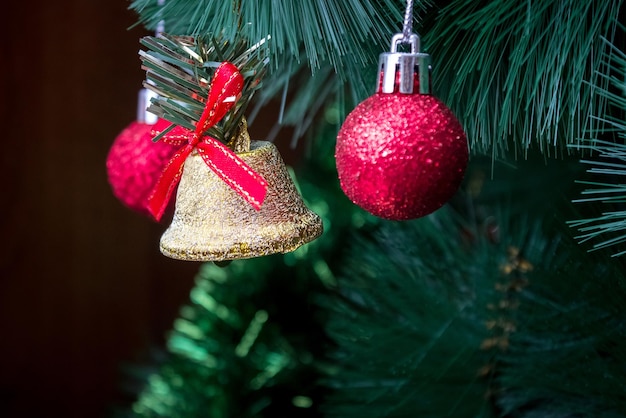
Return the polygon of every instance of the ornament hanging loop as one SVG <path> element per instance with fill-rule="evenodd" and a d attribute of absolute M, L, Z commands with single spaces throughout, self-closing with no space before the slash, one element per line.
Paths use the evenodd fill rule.
<path fill-rule="evenodd" d="M 403 43 L 410 44 L 411 54 L 416 54 L 420 53 L 420 39 L 418 34 L 412 33 L 407 37 L 402 33 L 398 33 L 392 37 L 391 46 L 391 53 L 397 53 L 398 45 Z"/>

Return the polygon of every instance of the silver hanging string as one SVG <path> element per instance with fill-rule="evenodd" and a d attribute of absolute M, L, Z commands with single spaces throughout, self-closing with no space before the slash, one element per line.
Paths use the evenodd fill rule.
<path fill-rule="evenodd" d="M 410 37 L 412 33 L 413 9 L 413 0 L 407 0 L 407 5 L 404 17 L 403 33 L 403 42 L 410 42 Z"/>

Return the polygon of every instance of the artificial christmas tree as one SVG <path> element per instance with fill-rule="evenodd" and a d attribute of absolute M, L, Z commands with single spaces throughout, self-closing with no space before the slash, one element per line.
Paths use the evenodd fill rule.
<path fill-rule="evenodd" d="M 378 79 L 375 62 L 400 22 L 406 4 L 398 1 L 274 2 L 171 1 L 161 5 L 149 0 L 135 0 L 131 6 L 148 29 L 164 18 L 173 36 L 219 36 L 251 47 L 268 38 L 267 72 L 259 82 L 255 106 L 264 106 L 273 98 L 282 97 L 283 123 L 295 123 L 309 150 L 297 172 L 304 199 L 324 220 L 326 231 L 320 238 L 294 252 L 256 260 L 237 261 L 224 268 L 205 266 L 170 336 L 170 356 L 150 378 L 129 414 L 139 416 L 275 416 L 278 412 L 295 416 L 569 417 L 626 416 L 626 319 L 623 312 L 626 284 L 619 232 L 624 223 L 623 190 L 617 177 L 624 171 L 622 155 L 624 103 L 620 75 L 621 2 L 558 0 L 531 3 L 517 0 L 416 2 L 414 24 L 433 59 L 433 92 L 457 115 L 473 151 L 463 184 L 447 205 L 425 217 L 404 223 L 380 219 L 352 204 L 341 192 L 333 158 L 336 135 L 349 110 L 373 93 L 362 88 Z M 592 182 L 621 197 L 604 199 L 603 216 L 592 207 L 573 203 L 582 191 L 576 182 L 586 175 L 579 159 L 596 160 L 595 151 L 608 149 L 610 161 L 597 163 L 605 179 Z M 577 244 L 575 227 L 583 219 L 604 221 L 605 230 L 618 235 L 591 252 L 585 242 Z"/>

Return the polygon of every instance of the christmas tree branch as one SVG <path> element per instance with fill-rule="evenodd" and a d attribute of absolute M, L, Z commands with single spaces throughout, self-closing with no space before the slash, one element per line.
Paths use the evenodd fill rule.
<path fill-rule="evenodd" d="M 577 228 L 580 233 L 576 238 L 581 242 L 594 242 L 592 250 L 612 248 L 616 257 L 626 254 L 626 250 L 622 244 L 626 243 L 626 211 L 623 206 L 626 201 L 626 185 L 624 181 L 626 174 L 626 124 L 623 119 L 626 112 L 626 54 L 611 43 L 608 39 L 604 39 L 607 48 L 603 58 L 603 67 L 599 74 L 602 79 L 607 80 L 610 84 L 604 88 L 598 89 L 597 94 L 607 100 L 608 105 L 607 112 L 594 115 L 599 125 L 598 129 L 589 133 L 593 138 L 572 147 L 589 151 L 594 158 L 583 159 L 582 163 L 590 166 L 587 172 L 598 180 L 582 180 L 578 182 L 591 186 L 582 192 L 583 197 L 573 201 L 579 203 L 588 202 L 600 203 L 603 208 L 600 215 L 568 222 L 570 226 Z M 614 136 L 614 140 L 603 140 L 596 137 L 599 135 Z"/>
<path fill-rule="evenodd" d="M 336 345 L 332 356 L 338 368 L 324 381 L 332 390 L 323 409 L 327 416 L 444 416 L 467 417 L 522 416 L 526 417 L 619 415 L 626 406 L 624 397 L 626 370 L 620 366 L 626 358 L 623 345 L 625 285 L 624 266 L 603 252 L 589 254 L 577 244 L 561 220 L 572 212 L 568 201 L 559 201 L 558 184 L 545 167 L 532 165 L 508 171 L 505 179 L 491 181 L 481 180 L 485 167 L 471 166 L 467 185 L 482 181 L 480 188 L 425 218 L 400 224 L 383 222 L 374 230 L 355 233 L 338 278 L 339 296 L 324 299 L 324 308 L 331 312 L 327 328 Z M 539 178 L 547 198 L 540 207 L 520 198 L 525 182 L 535 183 Z M 500 192 L 505 185 L 509 193 Z"/>
<path fill-rule="evenodd" d="M 500 157 L 508 153 L 526 156 L 528 149 L 537 147 L 545 156 L 558 156 L 567 151 L 567 144 L 575 143 L 587 132 L 596 128 L 597 122 L 593 116 L 604 113 L 607 100 L 596 92 L 606 88 L 606 80 L 598 77 L 597 72 L 601 66 L 602 36 L 612 39 L 622 0 L 604 1 L 551 0 L 539 2 L 455 0 L 441 10 L 424 38 L 434 59 L 435 90 L 455 112 L 465 126 L 473 151 Z"/>
<path fill-rule="evenodd" d="M 292 125 L 296 127 L 294 139 L 304 134 L 309 126 L 324 116 L 324 109 L 327 104 L 342 101 L 340 107 L 347 111 L 374 92 L 376 80 L 375 72 L 379 54 L 389 50 L 390 37 L 401 30 L 405 2 L 400 0 L 381 0 L 307 1 L 291 0 L 278 2 L 262 1 L 248 1 L 232 2 L 200 0 L 168 0 L 159 5 L 157 0 L 134 0 L 129 7 L 138 13 L 140 23 L 152 30 L 163 20 L 167 33 L 178 35 L 204 36 L 217 34 L 226 41 L 244 39 L 250 44 L 271 35 L 268 56 L 270 60 L 264 85 L 256 99 L 254 112 L 276 99 L 282 100 L 284 112 L 279 115 L 276 128 L 282 125 Z M 431 6 L 432 0 L 415 1 L 415 25 Z M 315 79 L 314 83 L 307 83 L 307 79 Z M 345 117 L 345 111 L 338 116 Z"/>
<path fill-rule="evenodd" d="M 234 107 L 224 119 L 208 130 L 207 134 L 226 143 L 234 135 L 247 107 L 256 91 L 260 88 L 268 60 L 266 54 L 266 39 L 262 40 L 249 47 L 242 41 L 232 43 L 209 37 L 190 38 L 162 34 L 156 37 L 145 37 L 139 42 L 148 49 L 139 53 L 143 68 L 146 72 L 145 87 L 154 91 L 157 95 L 147 110 L 177 125 L 193 130 L 204 110 L 213 73 L 222 61 L 229 61 L 237 67 L 244 77 L 244 87 L 241 95 Z M 163 132 L 153 139 L 159 139 L 167 132 Z"/>

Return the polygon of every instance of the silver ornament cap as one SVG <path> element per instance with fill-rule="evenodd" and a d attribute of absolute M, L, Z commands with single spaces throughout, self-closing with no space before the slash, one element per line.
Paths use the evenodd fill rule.
<path fill-rule="evenodd" d="M 420 52 L 420 39 L 417 34 L 412 33 L 407 37 L 404 33 L 399 33 L 392 36 L 391 47 L 391 52 L 379 54 L 379 73 L 380 77 L 377 92 L 382 93 L 423 94 L 432 94 L 431 77 L 431 59 L 430 55 Z M 398 52 L 398 46 L 403 43 L 410 45 L 410 52 Z"/>

